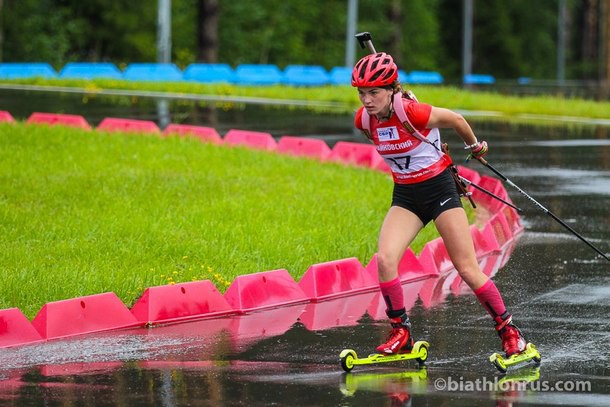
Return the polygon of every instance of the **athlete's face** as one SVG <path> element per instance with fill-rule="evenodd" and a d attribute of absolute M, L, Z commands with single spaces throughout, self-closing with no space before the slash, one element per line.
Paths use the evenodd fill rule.
<path fill-rule="evenodd" d="M 391 104 L 392 90 L 378 87 L 360 87 L 358 90 L 359 97 L 362 104 L 370 115 L 374 114 L 384 116 L 389 113 Z"/>

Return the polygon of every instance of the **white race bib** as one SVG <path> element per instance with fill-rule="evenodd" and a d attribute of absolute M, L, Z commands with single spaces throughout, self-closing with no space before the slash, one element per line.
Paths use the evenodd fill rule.
<path fill-rule="evenodd" d="M 379 128 L 377 130 L 378 140 L 381 142 L 385 142 L 399 139 L 399 134 L 397 129 L 395 126 L 391 126 L 393 127 Z"/>

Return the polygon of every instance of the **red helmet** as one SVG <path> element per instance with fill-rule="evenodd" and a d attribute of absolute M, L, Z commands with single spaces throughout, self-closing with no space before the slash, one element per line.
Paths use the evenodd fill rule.
<path fill-rule="evenodd" d="M 383 52 L 380 52 L 375 54 L 371 54 L 364 57 L 357 62 L 352 72 L 351 86 L 355 87 L 380 87 L 390 85 L 398 78 L 398 69 L 391 56 Z"/>

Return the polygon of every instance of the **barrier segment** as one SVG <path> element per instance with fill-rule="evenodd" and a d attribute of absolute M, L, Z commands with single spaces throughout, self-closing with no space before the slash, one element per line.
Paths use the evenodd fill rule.
<path fill-rule="evenodd" d="M 151 325 L 166 322 L 175 322 L 198 317 L 209 317 L 233 313 L 234 311 L 210 280 L 200 281 L 152 287 L 147 288 L 131 309 L 132 313 L 138 321 Z"/>
<path fill-rule="evenodd" d="M 311 301 L 297 284 L 287 270 L 283 269 L 269 271 L 237 276 L 225 293 L 224 297 L 227 302 L 233 309 L 242 313 L 260 309 L 278 307 L 290 304 L 304 303 Z"/>
<path fill-rule="evenodd" d="M 0 348 L 2 348 L 38 342 L 45 340 L 32 325 L 25 315 L 17 308 L 6 309 L 0 310 Z"/>
<path fill-rule="evenodd" d="M 7 111 L 0 111 L 0 122 L 15 122 L 15 121 L 12 115 Z"/>
<path fill-rule="evenodd" d="M 324 330 L 341 326 L 354 326 L 358 324 L 358 320 L 365 314 L 369 305 L 378 293 L 374 292 L 365 292 L 334 299 L 330 301 L 313 302 L 308 304 L 298 320 L 310 331 Z"/>
<path fill-rule="evenodd" d="M 426 270 L 435 270 L 439 274 L 444 273 L 450 270 L 454 267 L 443 241 L 440 237 L 427 243 L 423 249 L 419 256 L 419 261 Z"/>
<path fill-rule="evenodd" d="M 290 136 L 282 136 L 279 140 L 277 150 L 279 153 L 296 156 L 302 156 L 319 159 L 319 160 L 324 161 L 330 157 L 331 149 L 324 140 L 311 138 Z"/>
<path fill-rule="evenodd" d="M 493 237 L 486 233 L 486 234 L 479 230 L 476 225 L 470 225 L 470 231 L 473 241 L 475 249 L 476 256 L 480 259 L 485 257 L 492 253 L 499 253 L 501 250 L 500 246 L 494 234 Z"/>
<path fill-rule="evenodd" d="M 80 128 L 87 130 L 91 130 L 91 127 L 84 117 L 79 115 L 60 114 L 37 112 L 33 112 L 29 117 L 26 122 L 28 124 L 38 124 L 57 125 Z"/>
<path fill-rule="evenodd" d="M 436 268 L 425 268 L 421 263 L 411 248 L 407 248 L 400 261 L 398 267 L 398 272 L 401 282 L 410 281 L 424 277 L 428 277 L 438 274 Z M 376 253 L 369 262 L 366 267 L 367 272 L 377 281 L 378 277 L 377 253 Z"/>
<path fill-rule="evenodd" d="M 98 130 L 113 132 L 125 132 L 148 133 L 160 133 L 160 129 L 155 122 L 146 120 L 123 119 L 119 118 L 105 118 L 97 127 Z"/>
<path fill-rule="evenodd" d="M 459 165 L 456 165 L 459 175 L 462 176 L 468 180 L 478 185 L 480 182 L 481 177 L 479 173 L 471 168 Z M 473 189 L 475 188 L 471 188 L 471 190 Z"/>
<path fill-rule="evenodd" d="M 228 327 L 226 329 L 229 334 L 231 349 L 240 349 L 251 346 L 253 342 L 258 342 L 263 338 L 281 335 L 290 329 L 293 325 L 297 323 L 307 305 L 304 303 L 281 306 L 273 309 L 268 309 L 263 312 L 254 312 L 230 318 Z"/>
<path fill-rule="evenodd" d="M 330 160 L 360 166 L 383 170 L 384 166 L 383 158 L 378 154 L 374 145 L 370 144 L 357 143 L 353 142 L 340 141 L 335 144 L 331 152 Z"/>
<path fill-rule="evenodd" d="M 44 305 L 32 321 L 32 325 L 44 339 L 53 339 L 104 331 L 139 326 L 143 326 L 113 292 L 106 293 L 48 303 Z"/>
<path fill-rule="evenodd" d="M 309 267 L 299 282 L 299 285 L 302 289 L 304 293 L 314 301 L 319 301 L 338 296 L 343 296 L 368 290 L 376 289 L 378 286 L 377 280 L 372 278 L 356 257 L 316 264 Z"/>
<path fill-rule="evenodd" d="M 277 144 L 270 133 L 234 129 L 230 129 L 224 137 L 224 143 L 233 146 L 244 146 L 262 150 L 273 151 L 277 150 Z"/>
<path fill-rule="evenodd" d="M 183 137 L 190 136 L 195 137 L 199 139 L 204 142 L 207 142 L 215 144 L 221 144 L 222 140 L 216 129 L 209 127 L 188 125 L 174 124 L 169 124 L 162 133 L 166 136 L 174 135 L 183 136 Z"/>

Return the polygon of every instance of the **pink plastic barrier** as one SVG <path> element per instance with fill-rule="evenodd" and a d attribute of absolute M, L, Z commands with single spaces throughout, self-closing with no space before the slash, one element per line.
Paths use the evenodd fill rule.
<path fill-rule="evenodd" d="M 304 156 L 312 158 L 316 158 L 322 161 L 327 160 L 331 154 L 331 150 L 324 140 L 311 138 L 288 136 L 284 136 L 279 139 L 277 149 L 279 153 L 297 156 Z"/>
<path fill-rule="evenodd" d="M 7 111 L 0 111 L 0 122 L 15 122 L 15 121 L 12 115 Z"/>
<path fill-rule="evenodd" d="M 51 113 L 47 113 L 35 112 L 30 115 L 26 123 L 31 124 L 37 124 L 58 125 L 81 128 L 87 130 L 91 130 L 91 127 L 84 117 L 79 115 L 57 114 Z"/>
<path fill-rule="evenodd" d="M 481 177 L 479 173 L 475 171 L 468 167 L 457 165 L 457 167 L 459 175 L 476 184 L 479 184 L 480 182 Z M 474 187 L 469 189 L 474 190 Z"/>
<path fill-rule="evenodd" d="M 262 339 L 283 334 L 296 323 L 307 305 L 303 303 L 272 309 L 231 318 L 228 330 L 231 336 L 231 342 L 234 349 L 242 348 Z"/>
<path fill-rule="evenodd" d="M 97 127 L 96 129 L 111 132 L 125 132 L 148 133 L 160 133 L 160 129 L 153 121 L 113 118 L 105 118 Z"/>
<path fill-rule="evenodd" d="M 310 266 L 301 279 L 299 285 L 305 294 L 314 301 L 318 301 L 338 296 L 350 295 L 356 292 L 377 289 L 378 285 L 377 279 L 373 279 L 366 271 L 357 258 L 348 258 L 340 260 L 317 264 Z"/>
<path fill-rule="evenodd" d="M 235 312 L 210 280 L 192 282 L 147 288 L 140 298 L 131 309 L 132 314 L 140 321 L 149 324 L 164 322 L 175 322 L 180 320 L 191 319 L 195 317 L 209 317 L 221 314 L 227 314 Z"/>
<path fill-rule="evenodd" d="M 308 302 L 310 301 L 303 291 L 296 283 L 287 270 L 283 269 L 256 273 L 245 275 L 237 276 L 224 295 L 225 299 L 232 308 L 242 313 L 254 310 L 281 306 L 291 304 Z"/>
<path fill-rule="evenodd" d="M 133 316 L 129 310 L 113 292 L 47 303 L 42 308 L 31 323 L 43 338 L 52 339 L 76 335 L 144 325 Z"/>
<path fill-rule="evenodd" d="M 482 233 L 477 227 L 476 225 L 471 225 L 470 230 L 473 241 L 475 248 L 476 256 L 480 259 L 492 253 L 499 253 L 501 249 L 494 234 L 493 238 L 487 234 Z"/>
<path fill-rule="evenodd" d="M 277 144 L 270 133 L 230 129 L 224 137 L 224 144 L 235 146 L 238 145 L 250 147 L 256 149 L 271 151 L 277 150 Z"/>
<path fill-rule="evenodd" d="M 379 294 L 373 292 L 356 294 L 327 301 L 309 303 L 299 319 L 307 329 L 314 331 L 327 329 L 342 326 L 352 326 L 357 325 L 359 319 L 365 314 L 370 303 Z"/>
<path fill-rule="evenodd" d="M 488 211 L 492 213 L 495 213 L 504 209 L 506 205 L 497 199 L 477 189 L 471 188 L 473 200 L 485 206 Z M 511 203 L 511 201 L 501 181 L 495 178 L 486 176 L 482 176 L 478 184 L 481 187 L 501 198 Z"/>
<path fill-rule="evenodd" d="M 371 144 L 356 143 L 351 142 L 340 141 L 336 143 L 331 152 L 330 159 L 334 161 L 377 169 L 381 169 L 384 164 L 383 160 L 376 150 L 375 146 Z"/>
<path fill-rule="evenodd" d="M 16 308 L 6 309 L 0 310 L 0 348 L 26 344 L 36 342 L 43 341 L 43 339 L 30 322 L 20 310 Z"/>
<path fill-rule="evenodd" d="M 500 263 L 503 257 L 501 253 L 489 253 L 482 259 L 481 259 L 479 263 L 481 271 L 486 275 L 491 278 L 493 277 L 500 267 Z"/>
<path fill-rule="evenodd" d="M 445 302 L 447 295 L 451 292 L 450 287 L 455 278 L 459 275 L 455 272 L 445 273 L 435 278 L 425 280 L 419 292 L 419 296 L 422 301 L 423 308 L 430 308 Z"/>
<path fill-rule="evenodd" d="M 399 261 L 398 272 L 402 282 L 411 281 L 415 279 L 426 278 L 438 274 L 435 268 L 426 269 L 421 263 L 414 253 L 411 248 L 407 248 L 400 262 Z M 369 274 L 376 282 L 378 279 L 377 252 L 369 262 L 366 269 Z"/>
<path fill-rule="evenodd" d="M 442 238 L 439 237 L 427 243 L 423 249 L 419 256 L 419 260 L 425 270 L 436 270 L 437 273 L 444 273 L 454 268 Z"/>
<path fill-rule="evenodd" d="M 502 212 L 506 218 L 508 224 L 511 231 L 512 231 L 513 235 L 517 235 L 524 231 L 524 227 L 521 223 L 520 218 L 518 212 L 514 209 L 508 206 L 504 206 Z"/>
<path fill-rule="evenodd" d="M 502 212 L 498 212 L 491 217 L 488 221 L 483 233 L 489 228 L 492 230 L 500 247 L 503 249 L 507 243 L 511 242 L 513 238 L 513 233 L 509 226 L 505 216 L 504 216 Z"/>
<path fill-rule="evenodd" d="M 211 127 L 195 126 L 191 125 L 169 124 L 163 132 L 163 135 L 168 135 L 190 136 L 195 137 L 199 139 L 204 142 L 207 142 L 215 144 L 221 144 L 222 140 L 216 129 Z"/>

